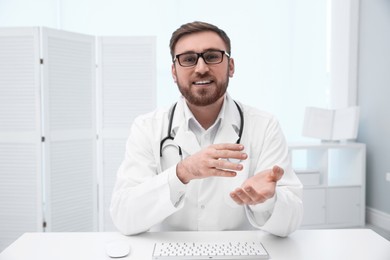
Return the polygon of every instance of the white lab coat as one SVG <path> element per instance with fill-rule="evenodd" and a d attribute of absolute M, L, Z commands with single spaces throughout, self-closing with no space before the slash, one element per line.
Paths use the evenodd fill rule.
<path fill-rule="evenodd" d="M 298 228 L 301 222 L 303 213 L 302 198 L 302 185 L 291 168 L 286 142 L 277 120 L 269 114 L 241 104 L 244 117 L 244 128 L 241 140 L 249 159 L 243 161 L 244 169 L 233 178 L 217 177 L 195 180 L 186 185 L 181 184 L 176 175 L 176 165 L 181 159 L 175 145 L 166 146 L 160 158 L 160 141 L 167 136 L 169 108 L 155 111 L 139 117 L 134 121 L 126 146 L 125 158 L 118 171 L 110 208 L 111 216 L 116 227 L 124 234 L 130 235 L 150 230 L 222 230 L 261 229 L 279 236 L 286 236 Z M 264 203 L 253 206 L 239 206 L 230 198 L 229 193 L 242 184 L 246 179 L 254 174 L 273 167 L 275 165 L 282 167 L 285 172 L 283 178 L 278 181 L 275 196 Z M 181 146 L 184 158 L 200 150 L 199 144 L 194 134 L 188 130 L 188 125 L 184 117 L 185 102 L 183 98 L 178 103 L 174 114 L 172 128 L 174 140 L 166 142 Z M 224 115 L 213 143 L 235 143 L 238 138 L 240 119 L 238 111 L 232 99 L 226 94 L 224 108 Z M 175 204 L 175 194 L 180 198 Z"/>

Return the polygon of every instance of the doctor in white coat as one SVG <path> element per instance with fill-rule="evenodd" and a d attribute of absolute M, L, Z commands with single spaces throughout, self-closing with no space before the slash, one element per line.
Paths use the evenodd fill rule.
<path fill-rule="evenodd" d="M 170 45 L 173 62 L 172 67 L 172 75 L 182 95 L 176 104 L 169 108 L 159 110 L 140 116 L 134 121 L 126 146 L 125 157 L 118 171 L 110 208 L 111 215 L 115 225 L 123 234 L 132 235 L 151 230 L 229 230 L 260 229 L 279 236 L 286 236 L 297 229 L 301 223 L 303 212 L 302 199 L 302 186 L 291 167 L 285 138 L 276 119 L 270 114 L 234 101 L 226 92 L 229 80 L 234 75 L 234 60 L 230 56 L 230 40 L 224 31 L 213 25 L 202 22 L 194 22 L 183 25 L 172 34 Z"/>

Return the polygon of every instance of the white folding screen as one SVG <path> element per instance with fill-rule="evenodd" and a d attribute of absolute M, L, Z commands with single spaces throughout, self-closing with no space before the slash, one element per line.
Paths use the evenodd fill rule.
<path fill-rule="evenodd" d="M 100 200 L 99 205 L 100 211 L 99 230 L 104 231 L 111 231 L 115 230 L 108 211 L 117 170 L 124 156 L 125 150 L 125 144 L 129 131 L 132 122 L 136 116 L 149 112 L 156 107 L 156 76 L 155 37 L 98 37 L 97 41 L 98 73 L 97 95 L 98 103 L 98 110 L 97 114 L 98 122 L 98 174 L 100 181 Z"/>
<path fill-rule="evenodd" d="M 97 37 L 44 28 L 0 28 L 0 251 L 24 232 L 45 231 L 103 231 L 115 230 L 108 212 L 111 194 L 119 165 L 123 158 L 126 139 L 132 122 L 137 115 L 151 111 L 156 105 L 156 76 L 155 37 Z"/>
<path fill-rule="evenodd" d="M 44 121 L 45 177 L 46 189 L 45 194 L 47 231 L 92 231 L 97 230 L 96 148 L 96 130 L 95 117 L 96 113 L 95 92 L 95 37 L 51 29 L 43 28 L 42 33 L 44 108 Z"/>
<path fill-rule="evenodd" d="M 42 163 L 41 124 L 41 99 L 40 76 L 39 28 L 0 28 L 0 35 L 0 251 L 25 232 L 43 231 L 42 202 L 42 177 L 41 173 Z"/>

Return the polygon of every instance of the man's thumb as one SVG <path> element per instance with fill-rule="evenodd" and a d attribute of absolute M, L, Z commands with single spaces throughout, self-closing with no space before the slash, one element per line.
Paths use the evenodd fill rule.
<path fill-rule="evenodd" d="M 276 181 L 277 181 L 281 179 L 284 173 L 284 170 L 280 167 L 275 165 L 272 169 L 272 176 L 275 182 Z"/>

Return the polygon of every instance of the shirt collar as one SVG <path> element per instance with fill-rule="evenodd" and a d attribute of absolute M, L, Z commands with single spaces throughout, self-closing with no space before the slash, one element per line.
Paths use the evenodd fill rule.
<path fill-rule="evenodd" d="M 201 125 L 197 120 L 189 108 L 186 101 L 185 103 L 184 101 L 184 112 L 186 123 L 187 130 L 188 129 L 190 129 L 190 124 L 192 124 L 196 126 L 200 131 L 205 131 Z M 226 97 L 225 95 L 224 100 L 221 109 L 214 123 L 210 127 L 209 129 L 212 129 L 217 126 L 219 122 L 223 120 L 225 111 L 226 101 Z"/>
<path fill-rule="evenodd" d="M 228 124 L 233 126 L 234 129 L 238 134 L 240 126 L 240 119 L 241 121 L 240 115 L 234 101 L 227 92 L 224 97 L 224 101 L 219 114 L 216 121 L 221 120 L 221 124 Z M 172 131 L 177 134 L 177 129 L 181 126 L 184 126 L 188 131 L 188 126 L 190 118 L 196 121 L 194 116 L 188 107 L 186 103 L 185 99 L 182 95 L 178 101 L 172 121 Z M 183 125 L 183 119 L 186 123 Z"/>

